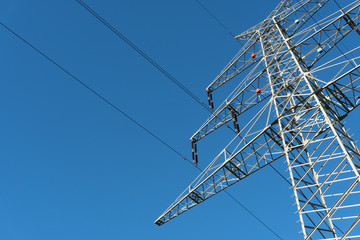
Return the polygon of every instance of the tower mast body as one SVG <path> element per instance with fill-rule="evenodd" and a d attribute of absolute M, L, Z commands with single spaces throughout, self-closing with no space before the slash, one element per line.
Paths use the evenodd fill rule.
<path fill-rule="evenodd" d="M 305 0 L 301 1 L 283 0 L 265 20 L 236 37 L 240 41 L 244 42 L 244 46 L 206 89 L 210 108 L 215 111 L 190 139 L 196 156 L 198 141 L 224 125 L 233 129 L 235 134 L 233 139 L 195 180 L 154 223 L 161 225 L 204 201 L 276 160 L 281 159 L 285 160 L 288 168 L 304 239 L 351 239 L 360 238 L 360 229 L 358 223 L 360 219 L 360 152 L 341 122 L 360 104 L 360 46 L 352 46 L 351 50 L 345 52 L 341 48 L 341 41 L 350 36 L 359 38 L 353 42 L 359 42 L 360 32 L 358 28 L 360 13 L 360 1 L 344 1 L 348 4 L 336 9 L 328 0 Z M 214 110 L 213 92 L 231 81 L 237 81 L 238 85 L 218 108 Z M 319 17 L 322 10 L 327 13 L 327 18 Z M 320 79 L 318 75 L 326 76 Z"/>

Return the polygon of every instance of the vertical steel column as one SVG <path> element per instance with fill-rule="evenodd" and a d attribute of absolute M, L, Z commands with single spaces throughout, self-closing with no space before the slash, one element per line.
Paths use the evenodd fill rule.
<path fill-rule="evenodd" d="M 310 198 L 301 206 L 296 188 L 299 183 L 302 179 L 299 179 L 297 185 L 293 175 L 293 169 L 292 165 L 296 159 L 292 162 L 289 160 L 287 152 L 287 160 L 296 199 L 304 236 L 305 240 L 311 238 L 315 231 L 319 231 L 319 227 L 326 219 L 333 234 L 334 239 L 338 239 L 331 217 L 345 200 L 351 192 L 358 184 L 360 180 L 359 171 L 354 164 L 348 149 L 352 147 L 352 152 L 360 153 L 349 137 L 348 139 L 351 146 L 345 146 L 343 140 L 340 136 L 337 129 L 335 129 L 334 125 L 340 125 L 341 129 L 342 126 L 336 116 L 330 117 L 327 110 L 324 108 L 322 103 L 318 96 L 319 92 L 318 89 L 313 89 L 316 87 L 316 83 L 310 78 L 311 74 L 306 66 L 306 64 L 301 61 L 302 57 L 292 48 L 291 39 L 287 37 L 286 32 L 273 17 L 273 21 L 293 60 L 302 78 L 306 83 L 307 87 L 310 91 L 310 94 L 315 101 L 315 105 L 319 110 L 325 124 L 330 128 L 336 142 L 341 149 L 347 162 L 351 167 L 355 177 L 354 181 L 335 203 L 331 208 L 328 208 L 321 188 L 329 178 L 326 178 L 325 181 L 320 183 L 318 173 L 314 168 L 314 164 L 311 160 L 308 154 L 308 162 L 309 170 L 306 171 L 302 178 L 311 171 L 313 175 L 313 179 L 316 181 L 317 189 L 310 197 L 312 197 L 318 194 L 323 205 L 325 213 L 318 223 L 312 223 L 315 225 L 310 232 L 306 232 L 305 224 L 301 215 L 306 205 L 310 202 Z M 341 160 L 334 170 L 329 173 L 331 177 L 334 172 L 339 171 L 339 172 L 336 176 L 345 168 L 337 169 L 345 160 Z M 345 232 L 341 239 L 345 238 L 349 231 Z M 304 142 L 308 145 L 309 143 Z M 346 133 L 343 129 L 342 131 Z"/>

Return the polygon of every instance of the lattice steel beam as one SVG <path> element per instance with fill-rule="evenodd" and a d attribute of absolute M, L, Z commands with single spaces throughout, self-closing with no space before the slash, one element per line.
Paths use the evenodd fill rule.
<path fill-rule="evenodd" d="M 360 104 L 360 67 L 359 63 L 360 45 L 343 54 L 338 44 L 352 32 L 359 34 L 360 0 L 354 1 L 318 21 L 314 20 L 319 11 L 328 5 L 328 1 L 317 1 L 307 0 L 295 2 L 289 0 L 281 2 L 275 10 L 261 23 L 241 34 L 237 38 L 248 41 L 244 47 L 210 85 L 207 89 L 211 107 L 213 105 L 211 93 L 229 81 L 235 79 L 239 81 L 238 85 L 196 133 L 190 138 L 193 144 L 232 121 L 235 134 L 233 139 L 198 177 L 154 223 L 161 225 L 204 201 L 276 160 L 282 158 L 286 159 L 296 202 L 304 239 L 349 239 L 360 238 L 358 224 L 360 217 L 360 152 L 345 129 L 341 121 Z M 340 55 L 334 57 L 328 54 L 334 54 L 334 48 L 340 50 Z M 326 72 L 325 80 L 315 75 Z"/>

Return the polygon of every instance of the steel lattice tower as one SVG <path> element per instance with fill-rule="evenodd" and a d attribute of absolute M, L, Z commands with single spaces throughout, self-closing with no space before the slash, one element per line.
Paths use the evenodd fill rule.
<path fill-rule="evenodd" d="M 282 159 L 286 161 L 296 202 L 304 239 L 351 239 L 360 238 L 359 222 L 360 218 L 360 153 L 341 121 L 360 104 L 360 46 L 351 46 L 351 50 L 342 48 L 341 41 L 349 37 L 357 37 L 352 43 L 359 43 L 360 32 L 358 28 L 360 13 L 360 1 L 342 1 L 343 6 L 336 6 L 335 2 L 327 0 L 283 0 L 265 20 L 236 37 L 240 41 L 244 43 L 242 48 L 206 90 L 208 94 L 209 106 L 214 112 L 195 134 L 190 138 L 193 148 L 193 158 L 197 165 L 197 142 L 212 132 L 226 126 L 233 129 L 235 136 L 198 177 L 155 222 L 158 226 L 163 224 L 276 160 Z M 230 81 L 236 82 L 237 85 L 218 108 L 214 111 L 213 92 Z"/>

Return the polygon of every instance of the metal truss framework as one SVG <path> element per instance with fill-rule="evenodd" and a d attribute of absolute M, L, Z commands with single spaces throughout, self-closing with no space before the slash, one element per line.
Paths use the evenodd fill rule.
<path fill-rule="evenodd" d="M 347 6 L 335 9 L 330 7 L 330 0 L 283 0 L 265 20 L 236 37 L 240 41 L 245 41 L 244 46 L 209 86 L 206 90 L 208 95 L 209 107 L 214 111 L 213 92 L 233 80 L 239 83 L 196 133 L 190 138 L 193 148 L 193 158 L 197 160 L 197 141 L 232 121 L 236 135 L 233 139 L 195 180 L 154 223 L 161 225 L 204 201 L 276 160 L 285 159 L 287 164 L 295 197 L 304 239 L 351 239 L 360 238 L 360 229 L 358 224 L 360 220 L 360 152 L 341 122 L 354 109 L 360 104 L 360 46 L 354 47 L 345 53 L 336 45 L 349 36 L 360 37 L 358 26 L 360 19 L 360 1 L 347 1 Z M 326 12 L 326 18 L 320 18 L 320 10 Z M 317 75 L 325 75 L 322 80 Z M 335 50 L 340 50 L 341 54 L 337 54 Z"/>

